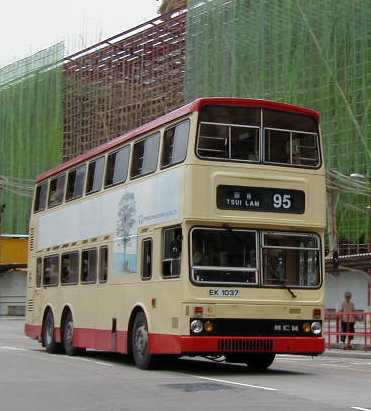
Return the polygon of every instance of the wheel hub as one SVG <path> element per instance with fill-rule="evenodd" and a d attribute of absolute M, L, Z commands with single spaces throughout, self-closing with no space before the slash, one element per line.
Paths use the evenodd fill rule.
<path fill-rule="evenodd" d="M 139 352 L 142 356 L 146 353 L 148 342 L 148 334 L 144 326 L 143 325 L 139 327 L 138 327 L 136 331 L 135 338 L 135 344 L 138 354 Z"/>

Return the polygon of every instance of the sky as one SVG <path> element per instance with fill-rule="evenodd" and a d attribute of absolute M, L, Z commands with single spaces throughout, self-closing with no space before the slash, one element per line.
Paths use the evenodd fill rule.
<path fill-rule="evenodd" d="M 160 2 L 156 0 L 72 0 L 12 0 L 3 2 L 0 17 L 0 68 L 48 47 L 64 39 L 69 54 L 151 19 L 157 16 L 157 12 Z"/>

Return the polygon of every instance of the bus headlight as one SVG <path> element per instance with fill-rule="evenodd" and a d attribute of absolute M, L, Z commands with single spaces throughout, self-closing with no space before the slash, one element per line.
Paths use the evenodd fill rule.
<path fill-rule="evenodd" d="M 190 327 L 192 332 L 196 334 L 198 334 L 202 332 L 203 330 L 203 324 L 201 320 L 193 320 L 191 323 L 191 327 Z"/>
<path fill-rule="evenodd" d="M 322 329 L 321 324 L 322 323 L 317 322 L 313 322 L 311 325 L 311 330 L 313 334 L 317 335 L 321 334 Z"/>

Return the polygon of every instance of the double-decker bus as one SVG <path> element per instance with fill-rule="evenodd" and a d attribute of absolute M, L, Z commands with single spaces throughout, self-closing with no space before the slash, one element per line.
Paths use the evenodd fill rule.
<path fill-rule="evenodd" d="M 188 355 L 225 357 L 226 361 L 246 363 L 252 369 L 264 369 L 271 365 L 277 353 L 316 355 L 324 351 L 322 331 L 324 288 L 323 239 L 325 224 L 325 171 L 322 156 L 318 113 L 310 109 L 271 101 L 233 98 L 201 98 L 40 175 L 37 179 L 30 228 L 26 334 L 40 341 L 50 353 L 62 350 L 71 355 L 90 348 L 131 355 L 139 368 L 149 368 L 165 357 Z"/>

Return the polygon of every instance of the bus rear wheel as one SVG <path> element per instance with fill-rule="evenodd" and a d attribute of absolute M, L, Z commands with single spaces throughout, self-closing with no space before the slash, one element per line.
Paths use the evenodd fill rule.
<path fill-rule="evenodd" d="M 63 346 L 66 354 L 70 356 L 80 354 L 85 351 L 84 350 L 83 348 L 74 347 L 73 342 L 74 331 L 73 318 L 71 312 L 68 312 L 63 323 Z"/>
<path fill-rule="evenodd" d="M 263 370 L 269 368 L 272 364 L 275 358 L 276 354 L 272 353 L 259 353 L 255 354 L 252 354 L 246 357 L 245 360 L 249 369 L 254 370 Z"/>
<path fill-rule="evenodd" d="M 42 341 L 45 348 L 48 353 L 56 353 L 60 351 L 60 344 L 56 343 L 54 335 L 54 317 L 52 311 L 48 309 L 44 318 L 42 329 Z"/>
<path fill-rule="evenodd" d="M 155 367 L 156 363 L 156 359 L 154 355 L 150 354 L 149 349 L 149 337 L 147 321 L 144 313 L 141 311 L 136 314 L 133 324 L 132 333 L 132 339 L 131 341 L 133 358 L 135 363 L 138 368 L 145 369 L 150 369 Z"/>

